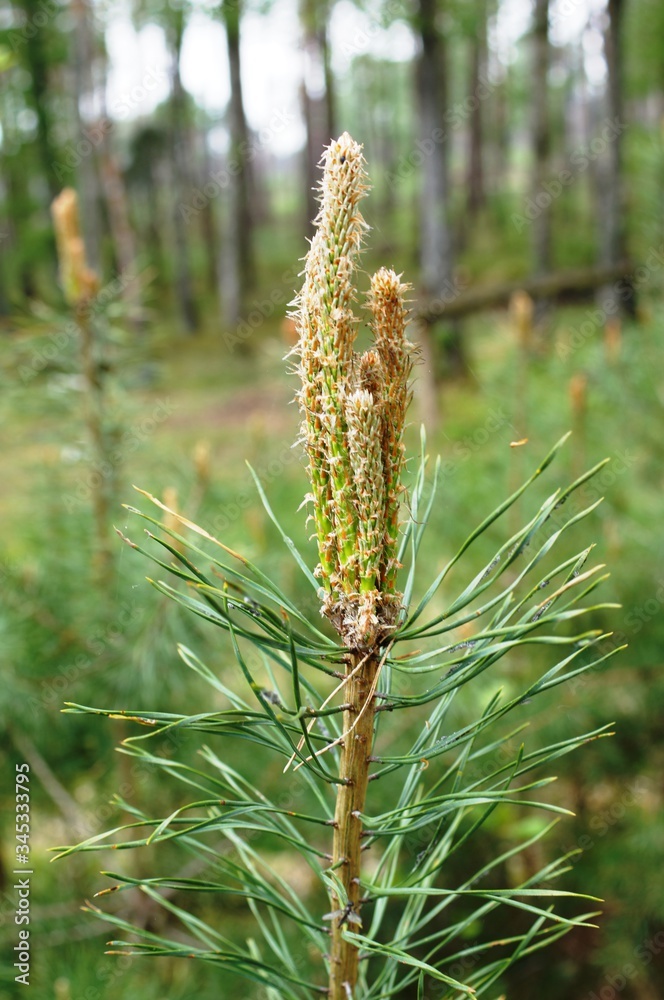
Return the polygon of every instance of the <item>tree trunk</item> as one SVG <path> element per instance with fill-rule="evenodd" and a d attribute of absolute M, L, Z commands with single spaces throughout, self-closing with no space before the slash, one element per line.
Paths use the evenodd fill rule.
<path fill-rule="evenodd" d="M 510 131 L 508 100 L 508 91 L 510 76 L 510 67 L 506 67 L 504 78 L 496 87 L 493 100 L 491 113 L 493 117 L 493 138 L 494 154 L 492 159 L 493 167 L 490 183 L 490 189 L 492 193 L 501 193 L 509 189 Z"/>
<path fill-rule="evenodd" d="M 4 156 L 3 171 L 0 175 L 0 320 L 10 314 L 9 292 L 9 270 L 8 263 L 11 256 L 15 256 L 15 230 L 12 224 L 11 214 L 12 204 L 11 200 L 9 172 L 10 168 L 9 157 Z"/>
<path fill-rule="evenodd" d="M 467 214 L 472 220 L 485 202 L 485 195 L 483 161 L 483 102 L 479 96 L 482 70 L 486 68 L 486 22 L 483 11 L 478 16 L 482 19 L 477 27 L 477 32 L 471 43 L 471 56 L 469 89 L 468 93 L 471 98 L 476 98 L 471 107 L 469 122 L 467 177 Z"/>
<path fill-rule="evenodd" d="M 6 218 L 3 213 L 0 217 L 0 319 L 7 317 L 10 311 L 9 307 L 8 292 L 8 279 L 6 263 L 7 257 L 7 251 L 9 243 L 9 232 Z"/>
<path fill-rule="evenodd" d="M 87 101 L 90 106 L 94 100 L 94 87 L 93 68 L 95 60 L 94 38 L 91 30 L 88 0 L 71 0 L 71 11 L 75 26 L 75 43 L 73 47 L 74 71 L 74 104 L 77 141 L 86 139 L 86 123 L 91 136 L 93 132 L 93 118 L 87 123 L 81 113 L 81 104 Z M 97 160 L 97 143 L 90 142 L 90 150 L 82 156 L 78 172 L 81 192 L 81 223 L 89 262 L 93 269 L 102 272 L 102 248 L 103 226 L 100 208 L 100 190 Z M 94 127 L 94 137 L 98 136 L 99 122 Z"/>
<path fill-rule="evenodd" d="M 155 287 L 164 292 L 168 285 L 168 266 L 165 249 L 170 220 L 164 219 L 163 196 L 167 190 L 169 170 L 164 161 L 156 156 L 150 159 L 147 166 L 147 180 L 137 186 L 137 196 L 141 198 L 147 210 L 143 237 L 147 246 L 152 264 L 155 270 Z"/>
<path fill-rule="evenodd" d="M 126 183 L 112 145 L 112 128 L 103 128 L 103 138 L 99 147 L 99 159 L 103 193 L 111 236 L 113 242 L 118 272 L 129 275 L 137 259 L 137 250 L 134 229 L 130 218 L 129 199 Z M 137 286 L 135 282 L 130 282 L 124 287 L 123 298 L 128 303 L 137 302 Z M 100 126 L 109 122 L 105 99 L 102 102 Z M 101 64 L 106 75 L 107 62 L 105 58 Z"/>
<path fill-rule="evenodd" d="M 330 10 L 326 2 L 324 18 L 319 29 L 319 44 L 322 57 L 325 86 L 325 100 L 326 126 L 330 141 L 337 136 L 336 92 L 331 61 L 331 52 L 329 43 L 328 30 Z"/>
<path fill-rule="evenodd" d="M 134 265 L 137 254 L 133 230 L 130 222 L 127 195 L 123 177 L 109 143 L 106 137 L 101 147 L 101 168 L 106 206 L 118 269 L 123 274 L 129 273 Z M 125 296 L 133 300 L 135 296 L 135 285 L 130 282 L 125 289 Z"/>
<path fill-rule="evenodd" d="M 313 235 L 314 229 L 313 223 L 318 211 L 318 205 L 316 195 L 318 176 L 318 166 L 325 143 L 325 130 L 321 126 L 320 105 L 310 97 L 305 80 L 301 85 L 301 102 L 306 134 L 304 154 L 304 184 L 305 192 L 304 215 L 303 222 L 305 235 L 308 239 Z"/>
<path fill-rule="evenodd" d="M 305 77 L 302 83 L 301 100 L 306 130 L 306 140 L 304 154 L 305 213 L 304 224 L 305 234 L 309 237 L 313 232 L 313 220 L 318 210 L 315 190 L 318 180 L 320 159 L 324 149 L 336 135 L 336 104 L 328 38 L 328 21 L 329 11 L 327 3 L 317 3 L 313 0 L 302 0 L 300 10 L 306 66 Z"/>
<path fill-rule="evenodd" d="M 549 0 L 535 0 L 534 19 L 532 38 L 532 138 L 533 145 L 532 197 L 539 210 L 532 226 L 534 270 L 536 274 L 545 274 L 551 268 L 551 222 L 550 199 L 542 185 L 549 179 L 551 142 L 548 91 L 549 47 L 548 31 Z"/>
<path fill-rule="evenodd" d="M 393 85 L 392 75 L 384 61 L 380 61 L 375 66 L 378 103 L 382 106 L 394 105 L 392 115 L 384 118 L 378 137 L 378 161 L 382 169 L 381 202 L 380 214 L 385 221 L 385 227 L 390 233 L 393 229 L 396 206 L 396 186 L 392 178 L 397 158 L 398 138 L 399 132 L 400 104 L 395 106 L 393 99 Z"/>
<path fill-rule="evenodd" d="M 228 259 L 224 270 L 231 264 L 232 274 L 226 276 L 226 294 L 223 306 L 225 323 L 229 326 L 236 325 L 240 319 L 243 306 L 249 293 L 255 285 L 255 269 L 253 239 L 253 214 L 251 202 L 251 162 L 248 155 L 250 147 L 249 134 L 244 109 L 241 76 L 240 37 L 241 0 L 223 0 L 222 14 L 225 27 L 230 74 L 230 96 L 229 198 L 230 216 L 227 223 Z"/>
<path fill-rule="evenodd" d="M 183 12 L 179 9 L 175 13 L 176 21 L 172 49 L 172 68 L 170 109 L 171 141 L 174 187 L 173 210 L 175 246 L 174 250 L 176 274 L 175 279 L 176 292 L 183 320 L 188 333 L 194 333 L 198 326 L 198 315 L 193 290 L 185 219 L 181 209 L 186 202 L 185 191 L 187 184 L 188 172 L 186 160 L 187 151 L 186 134 L 186 116 L 185 95 L 180 76 L 180 60 L 184 29 Z"/>
<path fill-rule="evenodd" d="M 618 130 L 608 145 L 603 161 L 599 164 L 600 264 L 610 266 L 626 258 L 626 229 L 623 169 L 622 133 Z M 623 85 L 622 25 L 625 4 L 623 0 L 608 0 L 607 10 L 609 17 L 605 37 L 605 54 L 607 69 L 607 99 L 609 120 L 624 124 Z M 599 297 L 604 306 L 610 300 L 612 309 L 634 315 L 635 311 L 634 295 L 619 299 L 611 288 L 607 287 L 600 291 Z"/>
<path fill-rule="evenodd" d="M 446 106 L 446 55 L 443 38 L 437 24 L 438 4 L 435 0 L 419 0 L 418 21 L 421 49 L 417 67 L 418 148 L 422 161 L 422 178 L 420 200 L 420 259 L 421 281 L 424 293 L 427 297 L 438 298 L 450 287 L 453 277 L 453 252 L 451 228 L 448 210 L 448 141 L 440 136 L 444 129 L 443 113 Z M 454 324 L 444 341 L 444 356 L 449 374 L 460 374 L 466 368 L 460 329 Z"/>
<path fill-rule="evenodd" d="M 206 261 L 206 275 L 208 291 L 213 295 L 218 294 L 218 238 L 215 217 L 215 205 L 216 199 L 206 197 L 200 216 L 201 228 L 201 235 L 205 249 Z M 201 186 L 204 187 L 212 173 L 212 169 L 207 140 L 207 134 L 204 130 L 200 136 L 202 151 L 203 177 Z"/>
<path fill-rule="evenodd" d="M 21 150 L 4 157 L 4 174 L 7 186 L 5 203 L 8 223 L 8 230 L 3 241 L 2 250 L 6 260 L 14 259 L 18 262 L 14 265 L 15 273 L 9 272 L 10 281 L 9 285 L 19 286 L 21 295 L 28 300 L 36 295 L 34 268 L 27 255 L 20 252 L 19 234 L 34 206 L 28 190 L 29 178 L 26 173 Z M 56 274 L 54 269 L 53 278 L 53 287 L 55 287 Z"/>
<path fill-rule="evenodd" d="M 443 124 L 442 117 L 446 102 L 445 52 L 442 36 L 436 24 L 437 3 L 433 0 L 419 0 L 419 19 L 421 50 L 417 73 L 417 83 L 420 151 L 422 159 L 422 187 L 420 207 L 421 251 L 421 269 L 423 288 L 428 295 L 435 296 L 452 276 L 452 241 L 448 215 L 447 166 L 447 143 L 433 138 Z"/>
<path fill-rule="evenodd" d="M 48 34 L 44 26 L 40 26 L 21 48 L 31 80 L 29 91 L 37 121 L 37 144 L 44 174 L 48 185 L 51 200 L 58 194 L 62 186 L 54 170 L 58 162 L 58 151 L 54 141 L 52 127 L 53 123 L 50 108 L 51 91 L 49 77 Z M 36 13 L 32 0 L 20 0 L 19 6 L 24 13 L 29 24 Z"/>

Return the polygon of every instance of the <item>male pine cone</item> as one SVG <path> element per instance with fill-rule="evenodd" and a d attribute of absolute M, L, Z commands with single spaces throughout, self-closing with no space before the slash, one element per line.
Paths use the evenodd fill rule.
<path fill-rule="evenodd" d="M 398 539 L 404 457 L 403 434 L 406 412 L 411 396 L 412 346 L 406 338 L 407 311 L 404 297 L 409 288 L 393 271 L 383 268 L 373 275 L 368 299 L 375 347 L 361 355 L 353 350 L 358 322 L 351 307 L 357 293 L 352 280 L 366 225 L 358 206 L 368 190 L 362 147 L 345 132 L 325 150 L 315 233 L 306 259 L 303 288 L 295 301 L 299 340 L 296 350 L 301 387 L 297 395 L 302 416 L 302 440 L 307 456 L 313 514 L 320 561 L 316 571 L 324 592 L 322 612 L 331 620 L 347 646 L 359 650 L 371 649 L 392 631 L 403 597 L 396 589 Z"/>

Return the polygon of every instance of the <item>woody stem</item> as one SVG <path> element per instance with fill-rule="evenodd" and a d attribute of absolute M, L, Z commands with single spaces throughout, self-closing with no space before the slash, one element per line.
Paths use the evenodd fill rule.
<path fill-rule="evenodd" d="M 379 665 L 378 655 L 376 651 L 368 654 L 353 653 L 349 656 L 344 701 L 349 706 L 343 715 L 343 729 L 345 736 L 341 755 L 340 776 L 345 782 L 338 787 L 335 815 L 335 827 L 333 847 L 333 869 L 343 884 L 353 913 L 359 913 L 361 890 L 360 885 L 362 824 L 360 814 L 364 811 L 373 739 L 375 704 L 372 687 Z M 353 997 L 358 974 L 358 948 L 342 937 L 345 927 L 341 918 L 337 917 L 332 922 L 331 939 L 329 993 L 330 1000 L 348 1000 Z M 332 898 L 333 910 L 341 909 L 340 900 Z M 360 669 L 353 673 L 361 663 Z"/>

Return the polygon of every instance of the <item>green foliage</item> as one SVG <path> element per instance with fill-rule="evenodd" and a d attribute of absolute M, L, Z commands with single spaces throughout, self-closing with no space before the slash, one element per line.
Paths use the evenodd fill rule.
<path fill-rule="evenodd" d="M 604 463 L 548 496 L 518 532 L 501 532 L 503 541 L 479 573 L 464 577 L 465 553 L 540 479 L 561 446 L 562 440 L 520 487 L 473 531 L 384 647 L 378 695 L 381 704 L 370 796 L 371 812 L 363 818 L 373 862 L 362 883 L 367 917 L 360 928 L 348 919 L 346 934 L 365 954 L 358 995 L 376 1000 L 437 980 L 436 997 L 486 992 L 514 962 L 534 953 L 570 929 L 591 926 L 594 898 L 551 886 L 570 869 L 576 850 L 568 851 L 515 884 L 501 886 L 509 860 L 532 847 L 553 828 L 543 817 L 569 814 L 548 793 L 550 764 L 607 732 L 606 726 L 534 749 L 514 740 L 523 728 L 524 705 L 609 660 L 618 647 L 606 648 L 607 634 L 583 627 L 582 616 L 616 607 L 587 600 L 602 580 L 601 566 L 586 567 L 592 545 L 557 563 L 550 555 L 563 534 L 596 509 L 595 502 L 565 518 L 563 507 Z M 340 893 L 340 884 L 326 862 L 340 739 L 337 669 L 345 650 L 309 619 L 258 567 L 182 517 L 186 534 L 130 507 L 147 525 L 151 549 L 129 542 L 187 587 L 156 578 L 153 586 L 226 634 L 239 671 L 234 681 L 205 665 L 191 649 L 180 646 L 181 660 L 210 686 L 211 709 L 197 714 L 71 706 L 68 711 L 122 718 L 149 731 L 123 740 L 122 751 L 194 791 L 171 812 L 158 817 L 124 801 L 118 803 L 133 821 L 58 851 L 59 858 L 72 853 L 176 844 L 201 862 L 197 878 L 135 876 L 109 871 L 115 894 L 136 887 L 179 920 L 184 936 L 170 937 L 144 929 L 120 915 L 88 907 L 125 933 L 111 946 L 122 953 L 198 957 L 292 998 L 316 996 L 327 943 L 325 920 L 343 919 L 343 911 L 322 917 L 325 893 Z M 402 539 L 406 598 L 415 588 L 417 559 L 436 490 L 427 495 L 425 443 L 411 496 L 411 516 Z M 532 813 L 533 822 L 502 851 L 473 867 L 473 843 L 498 810 L 512 807 Z M 510 683 L 502 692 L 495 665 L 505 654 L 525 652 L 533 646 L 544 647 L 550 662 L 533 681 Z M 242 940 L 194 899 L 210 894 L 242 901 L 255 920 L 255 931 Z M 171 732 L 188 741 L 202 732 L 198 764 L 159 754 L 159 742 Z M 310 872 L 306 892 L 296 890 L 279 860 L 298 857 Z M 427 609 L 450 575 L 458 580 L 443 612 L 427 618 Z M 515 934 L 490 936 L 497 909 L 515 913 Z M 446 884 L 451 858 L 467 857 L 469 874 L 453 888 Z M 289 551 L 312 588 L 317 586 L 304 560 L 283 531 Z M 474 959 L 463 983 L 446 972 L 468 954 Z M 261 777 L 247 778 L 248 763 L 260 754 Z M 557 904 L 573 896 L 592 905 L 558 909 Z M 405 711 L 415 717 L 405 729 L 398 720 Z M 191 539 L 191 531 L 206 540 L 205 548 Z M 236 753 L 237 740 L 253 751 Z M 508 716 L 517 728 L 504 728 Z"/>

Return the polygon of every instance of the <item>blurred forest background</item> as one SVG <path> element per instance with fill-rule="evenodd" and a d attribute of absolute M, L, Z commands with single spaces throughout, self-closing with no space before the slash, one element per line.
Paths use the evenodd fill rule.
<path fill-rule="evenodd" d="M 435 572 L 497 501 L 520 483 L 563 432 L 573 429 L 557 476 L 576 475 L 607 455 L 611 460 L 585 498 L 607 497 L 591 521 L 601 558 L 613 570 L 603 595 L 623 606 L 595 623 L 630 648 L 589 680 L 559 688 L 529 726 L 528 741 L 560 732 L 560 740 L 615 719 L 615 735 L 559 762 L 556 801 L 574 810 L 538 852 L 582 847 L 564 886 L 605 898 L 598 931 L 575 931 L 514 968 L 501 986 L 508 1000 L 657 1000 L 664 997 L 663 752 L 664 543 L 661 532 L 664 378 L 664 3 L 658 0 L 3 0 L 0 9 L 0 411 L 2 416 L 0 586 L 2 773 L 24 759 L 33 773 L 33 995 L 56 1000 L 184 1000 L 263 995 L 196 963 L 103 956 L 110 929 L 79 910 L 119 861 L 86 854 L 49 866 L 48 846 L 83 839 L 124 820 L 112 794 L 163 810 L 179 793 L 112 748 L 131 731 L 130 723 L 60 713 L 65 701 L 98 706 L 195 712 L 207 694 L 179 659 L 174 644 L 184 640 L 211 666 L 228 671 L 223 643 L 148 586 L 144 560 L 119 541 L 136 482 L 272 572 L 290 594 L 307 601 L 277 534 L 260 506 L 243 459 L 250 459 L 291 536 L 303 540 L 305 476 L 297 449 L 293 379 L 283 358 L 295 339 L 288 313 L 311 230 L 317 166 L 325 143 L 345 129 L 364 145 L 373 187 L 364 212 L 372 231 L 364 266 L 392 265 L 413 283 L 414 338 L 421 350 L 409 443 L 415 453 L 421 419 L 429 429 L 429 450 L 443 457 L 443 480 L 424 561 Z M 100 278 L 87 354 L 59 287 L 50 202 L 68 185 L 78 190 L 88 262 Z M 3 786 L 0 868 L 1 999 L 14 997 L 13 789 Z M 488 857 L 506 848 L 533 818 L 497 809 L 479 843 Z M 160 918 L 139 895 L 125 894 L 122 913 L 153 927 Z M 215 916 L 246 937 L 252 924 L 240 901 Z M 543 855 L 519 858 L 503 877 L 514 882 L 546 862 Z M 130 852 L 121 861 L 137 876 L 155 872 L 154 856 Z M 161 869 L 183 873 L 183 858 L 162 848 Z M 532 668 L 526 659 L 502 669 L 502 685 Z"/>

